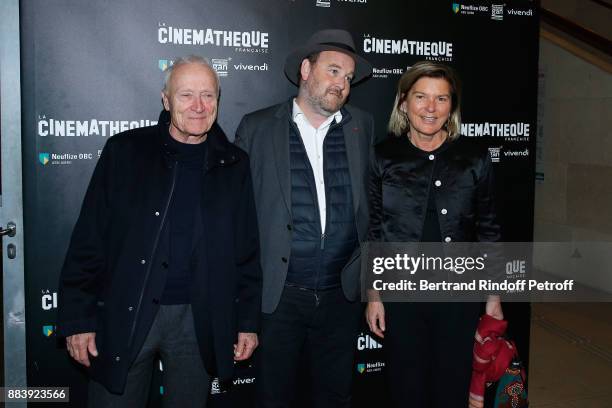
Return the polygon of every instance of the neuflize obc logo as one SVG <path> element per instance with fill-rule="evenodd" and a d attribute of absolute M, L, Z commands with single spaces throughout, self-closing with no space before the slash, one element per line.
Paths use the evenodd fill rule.
<path fill-rule="evenodd" d="M 385 363 L 381 361 L 376 361 L 378 362 L 359 363 L 356 365 L 356 369 L 359 374 L 381 372 L 384 367 L 385 367 Z"/>
<path fill-rule="evenodd" d="M 44 166 L 48 164 L 50 160 L 50 154 L 46 152 L 40 152 L 38 156 L 39 162 Z"/>
<path fill-rule="evenodd" d="M 165 59 L 159 59 L 158 61 L 158 65 L 159 69 L 163 72 L 169 67 L 173 65 L 174 61 L 173 60 Z"/>
<path fill-rule="evenodd" d="M 92 153 L 85 152 L 77 153 L 53 153 L 43 152 L 38 154 L 38 160 L 43 166 L 52 165 L 69 165 L 76 161 L 91 160 L 95 158 L 100 157 Z"/>
<path fill-rule="evenodd" d="M 53 325 L 43 325 L 42 330 L 44 336 L 46 337 L 50 337 L 55 334 L 55 326 Z"/>
<path fill-rule="evenodd" d="M 464 15 L 468 15 L 489 14 L 489 7 L 486 5 L 478 5 L 468 4 L 452 3 L 452 11 L 456 14 Z"/>

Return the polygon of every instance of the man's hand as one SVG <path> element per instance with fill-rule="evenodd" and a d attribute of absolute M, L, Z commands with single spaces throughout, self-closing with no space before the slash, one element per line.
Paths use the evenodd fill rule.
<path fill-rule="evenodd" d="M 89 353 L 94 357 L 98 356 L 95 340 L 96 332 L 88 332 L 86 333 L 81 333 L 66 337 L 67 348 L 71 357 L 79 363 L 87 367 L 90 367 Z"/>
<path fill-rule="evenodd" d="M 258 337 L 256 333 L 242 333 L 238 333 L 237 344 L 234 345 L 234 361 L 242 361 L 250 358 L 253 352 L 258 345 Z"/>
<path fill-rule="evenodd" d="M 370 329 L 374 334 L 381 338 L 384 338 L 385 324 L 385 315 L 384 306 L 382 302 L 378 301 L 370 301 L 367 305 L 365 313 L 367 322 Z"/>

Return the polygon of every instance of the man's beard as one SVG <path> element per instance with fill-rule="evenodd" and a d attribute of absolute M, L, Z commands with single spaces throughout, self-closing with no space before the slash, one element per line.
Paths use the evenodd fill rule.
<path fill-rule="evenodd" d="M 322 96 L 314 93 L 310 87 L 307 97 L 309 103 L 313 109 L 326 116 L 330 116 L 339 110 L 343 106 L 347 99 L 343 95 L 341 90 L 331 87 L 327 88 Z M 317 84 L 313 84 L 312 88 L 316 87 Z"/>

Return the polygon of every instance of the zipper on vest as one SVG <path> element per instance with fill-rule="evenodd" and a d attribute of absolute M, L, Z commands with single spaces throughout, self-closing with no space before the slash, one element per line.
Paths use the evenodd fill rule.
<path fill-rule="evenodd" d="M 323 159 L 324 157 L 323 166 L 323 174 L 324 180 L 327 173 L 327 167 L 328 163 L 326 159 L 325 161 L 327 150 L 327 145 L 325 141 L 329 140 L 327 137 L 335 128 L 339 126 L 334 118 L 327 132 L 326 138 L 323 144 Z M 330 214 L 326 214 L 326 218 L 325 225 L 322 225 L 322 231 L 326 231 L 321 234 L 320 249 L 323 250 L 325 249 L 326 232 L 330 223 Z M 326 208 L 330 208 L 329 204 L 330 200 L 331 190 L 329 192 L 325 191 L 325 201 Z M 326 190 L 329 185 L 329 180 L 325 180 Z M 318 199 L 317 202 L 317 209 L 320 214 L 320 210 L 318 206 Z"/>

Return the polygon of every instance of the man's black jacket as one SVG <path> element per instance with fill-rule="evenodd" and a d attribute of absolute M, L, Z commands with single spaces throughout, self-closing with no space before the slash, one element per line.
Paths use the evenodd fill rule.
<path fill-rule="evenodd" d="M 95 332 L 99 356 L 92 359 L 91 376 L 114 392 L 123 392 L 128 369 L 139 351 L 156 314 L 166 279 L 169 241 L 173 238 L 168 232 L 167 219 L 176 180 L 176 162 L 165 141 L 168 130 L 169 114 L 161 113 L 159 125 L 131 130 L 114 136 L 107 141 L 92 177 L 71 240 L 61 275 L 58 332 L 64 336 L 86 332 Z M 257 222 L 248 157 L 242 150 L 229 143 L 220 127 L 215 123 L 208 134 L 208 149 L 202 176 L 202 233 L 195 246 L 190 291 L 195 328 L 206 370 L 224 379 L 230 378 L 233 371 L 233 347 L 238 332 L 258 332 L 261 303 L 261 276 Z"/>

